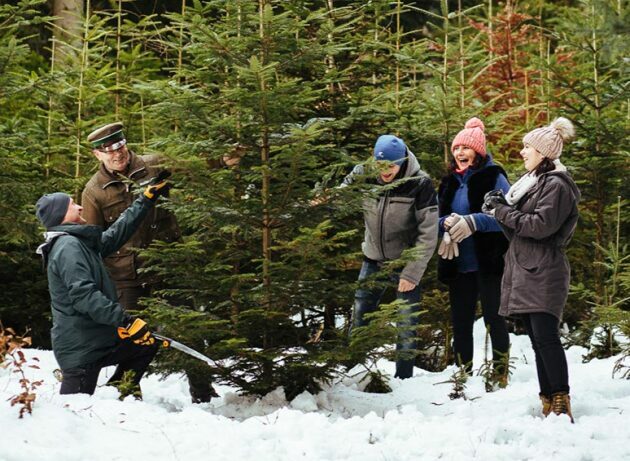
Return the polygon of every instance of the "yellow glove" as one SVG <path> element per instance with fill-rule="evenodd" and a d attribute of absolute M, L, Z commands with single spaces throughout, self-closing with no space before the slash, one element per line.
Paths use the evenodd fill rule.
<path fill-rule="evenodd" d="M 155 343 L 155 339 L 149 330 L 146 323 L 142 319 L 136 318 L 131 324 L 126 327 L 118 327 L 118 334 L 121 339 L 133 341 L 135 344 L 145 346 L 150 346 Z"/>
<path fill-rule="evenodd" d="M 144 196 L 150 200 L 155 202 L 160 195 L 164 195 L 171 187 L 168 181 L 165 180 L 155 184 L 147 186 L 144 192 Z"/>

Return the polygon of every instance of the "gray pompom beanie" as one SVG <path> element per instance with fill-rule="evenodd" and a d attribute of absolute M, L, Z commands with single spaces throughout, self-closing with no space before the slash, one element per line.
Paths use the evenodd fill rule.
<path fill-rule="evenodd" d="M 47 229 L 61 224 L 67 212 L 71 199 L 70 195 L 60 192 L 50 194 L 46 194 L 39 199 L 36 204 L 36 215 L 37 217 Z"/>
<path fill-rule="evenodd" d="M 555 160 L 559 158 L 562 152 L 563 146 L 565 141 L 569 141 L 574 135 L 575 131 L 572 123 L 567 119 L 563 117 L 558 117 L 548 126 L 535 129 L 526 134 L 523 139 L 523 143 L 531 146 L 537 150 L 542 156 L 551 160 Z"/>

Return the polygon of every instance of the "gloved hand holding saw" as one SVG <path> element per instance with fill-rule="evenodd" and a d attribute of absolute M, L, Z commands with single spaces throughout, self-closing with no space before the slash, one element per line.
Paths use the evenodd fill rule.
<path fill-rule="evenodd" d="M 124 340 L 130 340 L 137 345 L 146 346 L 152 346 L 155 342 L 155 338 L 149 330 L 146 322 L 136 317 L 127 327 L 118 327 L 118 336 Z"/>

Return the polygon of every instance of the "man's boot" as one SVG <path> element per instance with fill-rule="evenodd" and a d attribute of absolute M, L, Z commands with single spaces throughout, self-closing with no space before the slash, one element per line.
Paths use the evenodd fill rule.
<path fill-rule="evenodd" d="M 570 397 L 568 393 L 564 392 L 560 392 L 552 395 L 551 402 L 551 408 L 553 412 L 557 415 L 566 414 L 570 417 L 571 423 L 575 423 L 572 415 L 570 401 Z"/>
<path fill-rule="evenodd" d="M 541 393 L 539 393 L 539 397 L 541 401 L 542 405 L 542 413 L 544 417 L 547 417 L 551 412 L 552 406 L 552 402 L 551 398 Z"/>

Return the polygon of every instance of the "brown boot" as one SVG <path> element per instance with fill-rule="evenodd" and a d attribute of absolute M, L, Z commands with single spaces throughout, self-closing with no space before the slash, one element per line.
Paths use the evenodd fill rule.
<path fill-rule="evenodd" d="M 541 401 L 542 405 L 542 413 L 544 417 L 547 417 L 551 412 L 552 402 L 551 398 L 541 393 L 539 393 L 539 397 Z"/>
<path fill-rule="evenodd" d="M 556 415 L 567 414 L 570 418 L 572 424 L 574 421 L 571 410 L 570 397 L 568 393 L 564 392 L 560 392 L 552 395 L 551 400 L 551 409 Z"/>

